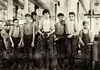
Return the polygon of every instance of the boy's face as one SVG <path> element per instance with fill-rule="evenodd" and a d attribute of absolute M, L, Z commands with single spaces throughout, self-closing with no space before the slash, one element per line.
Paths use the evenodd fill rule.
<path fill-rule="evenodd" d="M 26 22 L 31 22 L 31 17 L 25 17 Z"/>
<path fill-rule="evenodd" d="M 16 27 L 19 23 L 18 20 L 15 20 L 14 23 Z"/>
<path fill-rule="evenodd" d="M 82 26 L 84 26 L 84 29 L 88 29 L 89 25 L 90 24 L 86 23 Z"/>
<path fill-rule="evenodd" d="M 35 21 L 36 19 L 36 15 L 34 15 L 32 16 Z"/>
<path fill-rule="evenodd" d="M 74 21 L 75 20 L 75 16 L 73 15 L 69 15 L 70 21 Z"/>
<path fill-rule="evenodd" d="M 58 16 L 59 21 L 62 21 L 64 17 L 65 16 Z"/>
<path fill-rule="evenodd" d="M 49 16 L 49 13 L 45 13 L 44 16 L 45 18 L 49 18 L 50 14 Z"/>

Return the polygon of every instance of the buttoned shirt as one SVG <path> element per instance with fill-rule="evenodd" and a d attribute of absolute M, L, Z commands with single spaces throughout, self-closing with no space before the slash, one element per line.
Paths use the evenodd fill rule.
<path fill-rule="evenodd" d="M 79 35 L 78 25 L 76 21 L 68 21 L 66 24 L 66 34 L 73 35 L 74 33 L 75 37 L 77 35 Z"/>

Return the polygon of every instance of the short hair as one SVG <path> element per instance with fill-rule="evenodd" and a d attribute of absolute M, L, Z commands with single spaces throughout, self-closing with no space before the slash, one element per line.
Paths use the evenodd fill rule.
<path fill-rule="evenodd" d="M 48 13 L 50 16 L 50 13 L 48 9 L 44 9 L 46 10 L 43 10 L 42 15 L 45 15 L 43 14 Z"/>
<path fill-rule="evenodd" d="M 36 15 L 38 14 L 36 12 L 32 12 L 31 15 L 31 16 Z"/>
<path fill-rule="evenodd" d="M 25 14 L 25 17 L 31 17 L 31 15 L 29 14 Z"/>
<path fill-rule="evenodd" d="M 69 15 L 74 15 L 75 17 L 75 13 L 73 12 L 69 12 Z"/>
<path fill-rule="evenodd" d="M 83 22 L 83 27 L 86 23 L 87 24 L 89 25 L 89 21 L 85 20 Z"/>
<path fill-rule="evenodd" d="M 58 16 L 64 16 L 64 14 L 63 13 L 60 13 L 56 16 L 60 17 Z"/>
<path fill-rule="evenodd" d="M 13 19 L 13 22 L 17 20 L 18 22 L 18 19 Z"/>

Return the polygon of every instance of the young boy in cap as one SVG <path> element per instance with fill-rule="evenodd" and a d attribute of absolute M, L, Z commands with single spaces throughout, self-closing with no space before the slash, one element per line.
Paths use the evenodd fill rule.
<path fill-rule="evenodd" d="M 23 33 L 24 45 L 24 49 L 25 47 L 24 52 L 27 57 L 32 57 L 32 47 L 34 47 L 34 45 L 35 33 L 34 24 L 32 24 L 31 14 L 30 16 L 30 14 L 26 14 L 25 17 L 26 22 L 24 23 L 23 28 Z"/>
<path fill-rule="evenodd" d="M 58 16 L 59 22 L 55 24 L 55 30 L 56 38 L 59 40 L 56 40 L 56 46 L 58 57 L 58 67 L 63 68 L 64 67 L 63 62 L 64 58 L 65 54 L 64 56 L 65 51 L 64 53 L 65 49 L 65 34 L 66 36 L 65 29 L 65 25 L 64 14 L 63 13 L 59 13 Z"/>

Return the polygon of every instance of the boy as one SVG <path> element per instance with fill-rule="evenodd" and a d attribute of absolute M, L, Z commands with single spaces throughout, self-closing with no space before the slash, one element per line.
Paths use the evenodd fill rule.
<path fill-rule="evenodd" d="M 34 43 L 35 35 L 35 31 L 34 27 L 35 29 L 34 24 L 32 24 L 31 20 L 32 22 L 31 15 L 30 14 L 26 14 L 25 17 L 26 22 L 24 23 L 23 28 L 23 36 L 24 42 L 24 46 L 25 50 L 24 48 L 25 56 L 26 56 L 30 58 L 31 56 L 32 58 L 32 47 L 34 47 Z"/>
<path fill-rule="evenodd" d="M 26 14 L 25 17 L 26 22 L 24 23 L 23 28 L 23 35 L 24 45 L 24 49 L 25 57 L 28 58 L 29 58 L 29 64 L 28 62 L 29 66 L 28 64 L 30 70 L 31 68 L 32 70 L 33 65 L 32 67 L 33 63 L 31 60 L 32 58 L 32 47 L 34 47 L 35 31 L 34 23 L 33 25 L 32 23 L 32 19 L 30 14 Z M 26 66 L 25 69 L 27 66 L 26 64 Z M 23 42 L 22 43 L 23 45 Z"/>
<path fill-rule="evenodd" d="M 21 45 L 22 39 L 22 37 L 21 32 L 22 34 L 21 30 L 22 31 L 19 25 L 18 19 L 15 19 L 13 20 L 14 26 L 11 27 L 9 34 L 10 39 L 11 43 L 11 45 L 13 49 L 12 52 L 13 50 L 13 55 L 17 55 L 18 56 L 20 52 L 20 49 L 19 49 Z"/>
<path fill-rule="evenodd" d="M 41 54 L 39 52 L 39 47 L 37 43 L 38 43 L 39 31 L 38 33 L 39 27 L 39 22 L 37 20 L 37 13 L 36 12 L 32 12 L 31 14 L 32 20 L 33 18 L 32 24 L 34 24 L 35 29 L 34 27 L 35 31 L 35 44 L 32 50 L 34 55 L 40 56 L 37 54 Z M 36 68 L 37 67 L 39 67 L 39 58 L 34 60 Z M 36 57 L 35 56 L 35 58 L 36 58 Z"/>
<path fill-rule="evenodd" d="M 56 25 L 55 23 L 55 30 L 56 38 L 59 40 L 56 41 L 56 45 L 58 57 L 58 67 L 63 68 L 64 67 L 63 63 L 64 57 L 64 55 L 65 51 L 64 53 L 65 49 L 65 33 L 66 35 L 65 30 L 65 21 L 63 20 L 64 18 L 64 14 L 63 13 L 59 13 L 58 16 L 59 21 Z"/>
<path fill-rule="evenodd" d="M 79 35 L 77 21 L 76 23 L 75 17 L 75 13 L 73 12 L 69 12 L 69 20 L 66 24 L 66 30 L 67 38 L 66 43 L 67 41 L 67 48 L 66 46 L 67 51 L 66 49 L 68 60 L 69 58 L 69 64 L 70 66 L 68 67 L 74 68 L 74 63 L 75 65 L 74 61 L 75 63 L 75 57 L 77 45 L 78 40 L 77 36 Z"/>
<path fill-rule="evenodd" d="M 50 12 L 47 9 L 43 10 L 42 14 L 43 14 L 43 18 L 41 20 L 40 24 L 39 24 L 39 32 L 41 36 L 41 42 L 40 43 L 41 43 L 41 50 L 43 55 L 45 55 L 46 58 L 45 59 L 46 59 L 46 62 L 45 62 L 46 63 L 45 66 L 46 68 L 49 68 L 49 67 L 52 68 L 52 60 L 54 59 L 52 58 L 53 57 L 53 40 L 54 38 L 53 38 L 53 33 L 55 32 L 55 27 L 54 27 L 54 23 L 51 21 L 51 18 L 50 18 Z M 42 65 L 44 65 L 43 63 Z M 41 42 L 42 42 L 42 43 Z"/>
<path fill-rule="evenodd" d="M 82 52 L 81 51 L 82 55 L 83 62 L 84 60 L 89 62 L 90 58 L 90 45 L 89 47 L 88 43 L 93 43 L 94 39 L 93 34 L 89 29 L 88 26 L 89 28 L 89 22 L 87 21 L 83 21 L 83 29 L 80 31 L 79 36 L 79 42 L 81 45 L 81 50 Z"/>
<path fill-rule="evenodd" d="M 5 51 L 4 57 L 8 58 L 10 56 L 8 55 L 11 52 L 11 49 L 10 49 L 10 40 L 9 40 L 9 26 L 7 26 L 6 24 L 10 24 L 11 23 L 11 20 L 9 20 L 7 22 L 5 22 L 6 24 L 4 24 L 4 26 L 2 27 L 2 30 L 1 30 L 1 36 L 3 40 L 3 49 L 2 50 Z M 8 52 L 6 53 L 6 52 Z M 7 22 L 8 22 L 8 23 Z M 6 50 L 6 51 L 5 50 Z"/>

